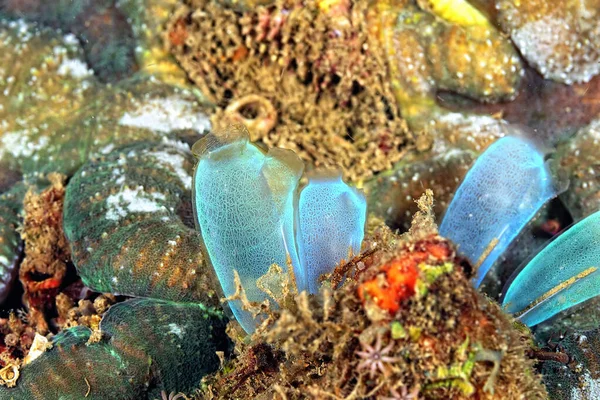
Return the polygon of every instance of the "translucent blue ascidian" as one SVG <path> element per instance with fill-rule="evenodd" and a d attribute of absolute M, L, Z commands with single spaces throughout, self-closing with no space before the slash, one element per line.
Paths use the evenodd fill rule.
<path fill-rule="evenodd" d="M 289 253 L 299 283 L 305 286 L 305 275 L 301 271 L 294 243 L 294 197 L 303 169 L 302 161 L 290 150 L 272 149 L 266 154 L 248 141 L 247 133 L 241 129 L 231 129 L 225 133 L 206 136 L 194 146 L 194 153 L 200 156 L 194 178 L 194 199 L 197 220 L 210 261 L 217 275 L 226 296 L 232 296 L 236 290 L 233 271 L 237 270 L 248 298 L 252 301 L 261 301 L 267 296 L 257 288 L 256 280 L 267 272 L 269 267 L 275 263 L 284 267 Z M 232 301 L 230 306 L 235 317 L 247 332 L 253 331 L 256 324 L 250 313 L 243 311 L 239 301 Z"/>
<path fill-rule="evenodd" d="M 309 183 L 302 191 L 299 198 L 297 242 L 300 261 L 307 274 L 308 290 L 312 293 L 318 292 L 319 286 L 319 278 L 322 274 L 331 272 L 332 267 L 336 265 L 340 260 L 348 258 L 349 247 L 354 254 L 358 254 L 363 240 L 366 220 L 366 200 L 364 194 L 342 182 L 341 175 L 330 177 L 325 176 L 312 178 Z"/>
<path fill-rule="evenodd" d="M 230 128 L 227 132 L 208 135 L 195 145 L 193 150 L 199 157 L 194 178 L 194 201 L 196 217 L 211 264 L 215 270 L 226 296 L 232 296 L 236 290 L 233 271 L 237 270 L 248 299 L 252 301 L 263 301 L 267 295 L 256 286 L 257 279 L 266 274 L 272 263 L 285 267 L 288 255 L 294 268 L 298 289 L 316 291 L 318 287 L 317 279 L 320 274 L 332 269 L 341 259 L 346 257 L 350 247 L 358 253 L 363 238 L 366 210 L 365 197 L 350 188 L 338 178 L 312 180 L 298 198 L 298 183 L 303 171 L 303 162 L 290 150 L 272 149 L 266 154 L 256 146 L 248 142 L 247 130 L 240 128 Z M 238 300 L 229 303 L 233 313 L 246 332 L 253 332 L 257 322 L 248 312 L 243 310 Z M 298 247 L 303 251 L 298 257 Z M 319 236 L 324 242 L 316 241 Z"/>
<path fill-rule="evenodd" d="M 579 222 L 551 243 L 539 253 L 523 268 L 509 285 L 502 303 L 508 312 L 514 313 L 524 323 L 529 326 L 533 326 L 549 318 L 562 311 L 600 294 L 600 210 Z"/>
<path fill-rule="evenodd" d="M 557 194 L 549 170 L 545 164 L 543 154 L 529 141 L 516 137 L 505 137 L 492 144 L 475 162 L 458 189 L 448 209 L 440 227 L 440 234 L 450 239 L 458 245 L 458 251 L 468 258 L 478 269 L 474 283 L 477 288 L 493 264 L 519 232 L 537 212 L 543 204 Z"/>

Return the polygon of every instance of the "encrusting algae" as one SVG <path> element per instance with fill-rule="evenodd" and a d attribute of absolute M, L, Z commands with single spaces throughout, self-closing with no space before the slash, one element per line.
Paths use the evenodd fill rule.
<path fill-rule="evenodd" d="M 525 59 L 546 78 L 569 84 L 576 82 L 587 82 L 600 72 L 600 53 L 598 49 L 600 42 L 600 25 L 598 18 L 600 14 L 600 0 L 582 0 L 578 1 L 560 0 L 551 1 L 545 0 L 495 0 L 499 26 L 511 37 Z"/>
<path fill-rule="evenodd" d="M 190 78 L 218 107 L 212 119 L 216 128 L 221 123 L 244 122 L 252 133 L 251 141 L 261 139 L 270 147 L 282 147 L 292 149 L 312 167 L 342 167 L 346 178 L 356 182 L 388 168 L 400 159 L 411 139 L 398 113 L 382 53 L 369 41 L 366 15 L 367 1 L 344 7 L 325 7 L 327 2 L 286 0 L 278 1 L 271 7 L 259 7 L 241 13 L 206 0 L 191 0 L 177 10 L 170 23 L 167 44 Z"/>
<path fill-rule="evenodd" d="M 318 296 L 299 294 L 283 279 L 285 291 L 273 297 L 280 309 L 270 308 L 270 316 L 247 341 L 236 337 L 236 358 L 215 375 L 206 378 L 197 399 L 269 399 L 326 398 L 347 399 L 370 398 L 393 399 L 523 399 L 543 399 L 547 396 L 531 360 L 526 355 L 528 336 L 527 330 L 517 329 L 499 307 L 476 292 L 469 280 L 473 272 L 469 264 L 456 256 L 453 246 L 438 235 L 431 211 L 433 202 L 430 190 L 419 202 L 420 209 L 408 234 L 397 236 L 384 227 L 379 227 L 365 243 L 362 254 L 336 268 Z M 398 295 L 392 304 L 379 295 L 395 289 Z M 281 268 L 272 268 L 271 273 L 274 277 Z M 229 335 L 237 336 L 234 328 Z"/>
<path fill-rule="evenodd" d="M 280 0 L 253 7 L 230 7 L 206 0 L 188 0 L 177 10 L 169 23 L 166 44 L 191 79 L 217 108 L 212 118 L 214 127 L 231 123 L 244 123 L 253 133 L 252 141 L 261 140 L 271 147 L 282 147 L 294 150 L 312 167 L 341 167 L 347 179 L 358 183 L 390 168 L 417 144 L 415 134 L 433 130 L 452 130 L 457 114 L 450 113 L 437 103 L 436 95 L 446 90 L 485 102 L 511 101 L 517 95 L 524 71 L 516 50 L 483 14 L 463 1 L 449 2 L 401 1 L 310 1 Z M 447 115 L 451 120 L 441 120 Z"/>

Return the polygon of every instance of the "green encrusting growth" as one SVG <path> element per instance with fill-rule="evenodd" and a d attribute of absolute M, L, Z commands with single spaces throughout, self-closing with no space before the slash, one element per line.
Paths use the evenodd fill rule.
<path fill-rule="evenodd" d="M 81 326 L 68 329 L 54 337 L 52 347 L 32 362 L 21 369 L 21 376 L 16 387 L 9 389 L 0 386 L 0 398 L 14 400 L 67 399 L 98 399 L 125 400 L 154 399 L 161 390 L 168 392 L 189 391 L 198 386 L 202 377 L 218 368 L 219 360 L 216 352 L 221 351 L 227 354 L 230 346 L 225 333 L 226 320 L 218 313 L 209 311 L 201 305 L 172 303 L 158 300 L 134 299 L 119 304 L 111 308 L 104 317 L 100 327 L 102 335 L 99 340 L 93 338 L 91 329 Z"/>
<path fill-rule="evenodd" d="M 190 193 L 193 158 L 183 143 L 176 144 L 162 143 L 156 144 L 142 143 L 120 149 L 85 165 L 74 175 L 67 188 L 64 212 L 64 229 L 71 248 L 73 260 L 85 285 L 97 291 L 183 302 L 201 303 L 210 306 L 219 306 L 213 272 L 206 264 L 201 251 L 201 236 L 193 228 Z"/>

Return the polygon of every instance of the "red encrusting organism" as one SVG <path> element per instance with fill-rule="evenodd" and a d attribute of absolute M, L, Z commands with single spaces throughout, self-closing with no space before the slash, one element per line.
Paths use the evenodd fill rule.
<path fill-rule="evenodd" d="M 380 268 L 382 273 L 372 279 L 366 281 L 361 284 L 358 289 L 358 295 L 363 302 L 370 298 L 374 301 L 377 306 L 384 310 L 394 313 L 399 309 L 402 302 L 415 294 L 417 282 L 420 274 L 419 264 L 429 261 L 436 263 L 446 259 L 450 256 L 451 252 L 446 244 L 430 239 L 426 239 L 417 243 L 413 251 L 403 252 L 400 257 L 394 259 Z"/>

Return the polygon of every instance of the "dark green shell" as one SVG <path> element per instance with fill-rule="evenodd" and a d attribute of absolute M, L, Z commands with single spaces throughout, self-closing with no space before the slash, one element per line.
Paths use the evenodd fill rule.
<path fill-rule="evenodd" d="M 0 386 L 0 398 L 8 400 L 39 400 L 60 399 L 77 400 L 81 399 L 102 400 L 108 399 L 117 400 L 131 400 L 138 399 L 137 395 L 145 389 L 144 385 L 150 375 L 151 361 L 149 357 L 132 358 L 124 356 L 107 343 L 103 342 L 87 345 L 91 332 L 88 328 L 80 326 L 63 331 L 54 338 L 53 347 L 22 369 L 16 387 L 10 389 Z"/>
<path fill-rule="evenodd" d="M 122 148 L 86 164 L 77 172 L 67 186 L 64 210 L 64 229 L 71 247 L 73 260 L 85 284 L 96 291 L 184 302 L 202 303 L 208 306 L 218 306 L 218 296 L 214 289 L 218 287 L 212 270 L 204 260 L 201 237 L 193 226 L 191 210 L 191 176 L 194 160 L 186 146 L 164 143 L 142 143 Z"/>
<path fill-rule="evenodd" d="M 230 347 L 229 339 L 225 333 L 226 321 L 220 312 L 211 311 L 200 304 L 182 303 L 145 299 L 135 299 L 113 306 L 103 319 L 100 326 L 103 333 L 111 337 L 110 343 L 120 353 L 137 359 L 136 363 L 141 363 L 147 357 L 151 360 L 153 381 L 157 387 L 168 392 L 191 392 L 200 385 L 200 379 L 205 375 L 215 371 L 220 363 L 216 351 L 222 351 L 227 355 Z"/>

